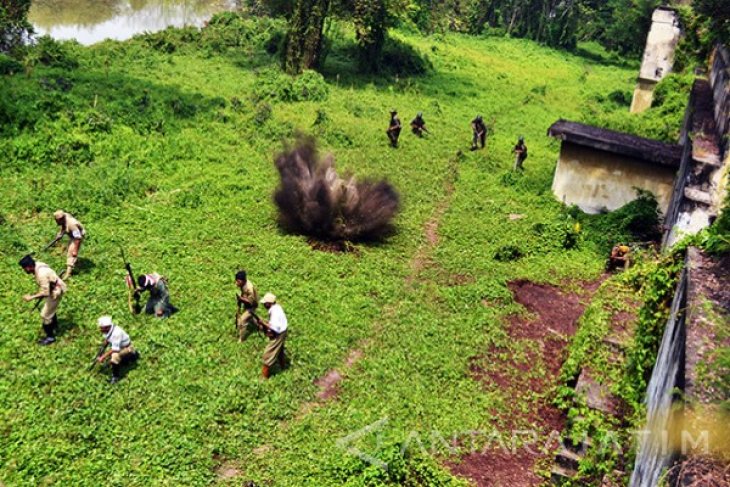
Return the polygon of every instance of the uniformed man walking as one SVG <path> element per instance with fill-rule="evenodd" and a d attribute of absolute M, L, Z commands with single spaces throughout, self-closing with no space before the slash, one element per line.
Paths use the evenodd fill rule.
<path fill-rule="evenodd" d="M 477 150 L 479 144 L 483 150 L 485 146 L 487 132 L 487 128 L 485 124 L 481 115 L 477 115 L 471 122 L 471 126 L 473 133 L 472 143 L 471 148 L 472 151 Z"/>
<path fill-rule="evenodd" d="M 71 215 L 61 210 L 57 210 L 54 214 L 54 218 L 59 227 L 59 231 L 51 245 L 53 245 L 62 239 L 64 235 L 68 235 L 69 239 L 69 243 L 67 251 L 67 266 L 63 277 L 68 278 L 70 277 L 76 264 L 80 247 L 86 233 L 80 222 Z"/>
<path fill-rule="evenodd" d="M 109 346 L 109 350 L 98 356 L 97 362 L 102 365 L 106 360 L 110 358 L 112 374 L 109 382 L 113 384 L 121 380 L 121 366 L 129 362 L 135 361 L 139 358 L 139 354 L 134 348 L 128 334 L 119 326 L 114 324 L 110 316 L 103 316 L 98 319 L 98 324 L 100 332 L 104 335 L 105 342 L 105 346 Z"/>
<path fill-rule="evenodd" d="M 526 146 L 524 142 L 524 137 L 520 136 L 517 143 L 514 147 L 512 152 L 515 154 L 515 161 L 514 170 L 523 170 L 523 163 L 526 159 L 528 154 Z"/>
<path fill-rule="evenodd" d="M 276 296 L 271 293 L 266 293 L 261 302 L 268 311 L 268 321 L 259 318 L 259 324 L 265 331 L 269 340 L 263 356 L 263 363 L 262 374 L 265 379 L 270 378 L 270 370 L 272 366 L 278 362 L 281 369 L 285 368 L 285 343 L 287 335 L 288 325 L 287 319 L 283 309 L 277 302 Z"/>
<path fill-rule="evenodd" d="M 425 125 L 425 121 L 423 118 L 423 112 L 418 112 L 415 118 L 411 121 L 410 125 L 413 133 L 418 136 L 422 138 L 423 134 L 429 132 Z"/>
<path fill-rule="evenodd" d="M 240 290 L 240 295 L 237 295 L 237 303 L 238 309 L 236 317 L 236 322 L 239 338 L 239 342 L 243 342 L 257 325 L 254 317 L 256 309 L 258 305 L 258 296 L 256 288 L 251 281 L 247 279 L 247 275 L 245 270 L 239 270 L 235 276 L 235 284 Z"/>
<path fill-rule="evenodd" d="M 146 291 L 150 293 L 148 300 L 145 307 L 146 314 L 153 314 L 159 318 L 167 318 L 176 310 L 170 303 L 170 296 L 166 278 L 156 273 L 148 274 L 139 275 L 137 281 L 138 286 L 134 292 L 137 296 Z"/>
<path fill-rule="evenodd" d="M 49 345 L 55 342 L 55 333 L 58 323 L 56 312 L 59 303 L 67 289 L 66 285 L 48 265 L 42 262 L 36 261 L 28 254 L 19 261 L 19 265 L 23 268 L 26 273 L 34 275 L 40 291 L 32 295 L 25 295 L 23 299 L 27 302 L 38 299 L 45 299 L 45 302 L 41 310 L 40 315 L 42 322 L 42 328 L 47 336 L 37 342 L 42 345 Z"/>
<path fill-rule="evenodd" d="M 390 113 L 391 116 L 388 128 L 386 131 L 386 133 L 390 141 L 391 147 L 398 148 L 398 141 L 401 130 L 401 123 L 397 114 L 397 112 L 394 108 Z"/>

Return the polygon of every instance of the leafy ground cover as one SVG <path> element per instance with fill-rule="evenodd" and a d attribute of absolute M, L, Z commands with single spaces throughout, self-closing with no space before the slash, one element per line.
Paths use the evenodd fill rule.
<path fill-rule="evenodd" d="M 1 480 L 8 485 L 99 485 L 203 485 L 254 480 L 265 485 L 459 485 L 438 463 L 458 460 L 466 434 L 499 426 L 498 419 L 524 413 L 506 390 L 484 387 L 469 374 L 472 360 L 493 348 L 524 356 L 531 344 L 510 339 L 504 317 L 525 310 L 513 300 L 507 283 L 518 278 L 564 286 L 567 279 L 596 279 L 603 266 L 603 248 L 576 229 L 574 218 L 555 201 L 549 189 L 559 144 L 544 133 L 557 118 L 581 119 L 587 104 L 632 87 L 636 70 L 548 49 L 524 40 L 454 35 L 427 37 L 395 32 L 395 40 L 427 59 L 424 75 L 359 77 L 347 52 L 353 36 L 345 26 L 332 46 L 324 72 L 295 80 L 281 74 L 275 57 L 277 26 L 235 27 L 249 34 L 231 37 L 215 31 L 168 31 L 121 43 L 107 42 L 89 48 L 50 44 L 24 73 L 4 76 L 0 91 L 0 243 L 2 250 L 0 305 L 0 368 Z M 313 250 L 306 238 L 279 230 L 271 195 L 278 182 L 272 157 L 298 129 L 318 135 L 323 150 L 335 152 L 339 169 L 374 178 L 387 177 L 400 191 L 403 207 L 396 221 L 397 233 L 383 244 L 357 245 L 357 252 L 332 253 Z M 37 348 L 38 320 L 19 299 L 33 285 L 15 264 L 22 252 L 39 249 L 56 231 L 50 214 L 59 207 L 77 216 L 89 229 L 81 265 L 60 308 L 61 338 L 52 348 Z M 233 273 L 244 266 L 260 291 L 275 291 L 290 318 L 290 368 L 266 382 L 259 378 L 263 341 L 253 337 L 239 346 L 233 328 Z M 123 245 L 136 271 L 157 271 L 169 277 L 173 302 L 181 311 L 166 321 L 128 315 L 119 245 Z M 94 320 L 109 312 L 128 331 L 144 357 L 119 385 L 109 388 L 103 371 L 84 371 L 100 340 Z M 422 110 L 432 135 L 420 140 L 404 130 L 398 150 L 389 148 L 384 132 L 390 107 L 399 108 L 403 122 Z M 486 151 L 469 152 L 469 122 L 478 112 L 494 124 Z M 530 153 L 524 174 L 512 174 L 511 147 L 524 134 Z M 322 398 L 318 380 L 339 369 L 335 393 Z M 65 262 L 61 249 L 38 256 L 57 269 Z M 354 448 L 389 464 L 387 471 L 352 453 Z"/>

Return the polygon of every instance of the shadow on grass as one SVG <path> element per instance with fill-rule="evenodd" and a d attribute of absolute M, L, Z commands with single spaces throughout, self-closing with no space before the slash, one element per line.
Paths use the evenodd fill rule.
<path fill-rule="evenodd" d="M 597 64 L 625 69 L 638 69 L 640 65 L 638 60 L 622 58 L 614 53 L 610 53 L 589 45 L 580 45 L 572 52 L 577 56 Z"/>

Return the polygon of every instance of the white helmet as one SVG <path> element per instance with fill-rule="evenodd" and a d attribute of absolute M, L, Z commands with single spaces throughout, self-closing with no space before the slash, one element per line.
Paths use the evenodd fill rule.
<path fill-rule="evenodd" d="M 98 324 L 99 328 L 106 328 L 111 327 L 113 326 L 112 317 L 110 316 L 103 316 L 98 319 Z"/>

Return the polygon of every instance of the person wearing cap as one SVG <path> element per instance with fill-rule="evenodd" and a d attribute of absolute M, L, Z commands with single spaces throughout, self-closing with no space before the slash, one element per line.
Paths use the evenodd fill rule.
<path fill-rule="evenodd" d="M 481 115 L 477 115 L 471 122 L 471 126 L 473 133 L 472 143 L 471 148 L 472 151 L 477 150 L 479 144 L 483 150 L 485 146 L 487 132 L 487 128 L 485 124 Z"/>
<path fill-rule="evenodd" d="M 268 343 L 263 356 L 263 363 L 262 374 L 265 379 L 270 378 L 270 370 L 272 366 L 278 362 L 281 369 L 285 368 L 285 342 L 287 335 L 288 324 L 286 316 L 282 307 L 277 303 L 277 299 L 275 295 L 271 293 L 266 293 L 261 301 L 268 313 L 268 320 L 258 319 L 260 325 L 265 331 L 269 339 Z"/>
<path fill-rule="evenodd" d="M 115 324 L 110 316 L 103 316 L 98 319 L 99 330 L 104 336 L 105 341 L 104 345 L 109 346 L 109 350 L 98 356 L 97 360 L 99 364 L 103 364 L 109 358 L 112 370 L 112 375 L 109 382 L 113 384 L 121 379 L 120 371 L 123 364 L 139 359 L 139 354 L 134 348 L 128 334 L 119 326 Z"/>
<path fill-rule="evenodd" d="M 57 308 L 67 288 L 66 285 L 48 265 L 42 262 L 34 260 L 30 255 L 26 255 L 19 261 L 19 265 L 23 268 L 26 273 L 34 275 L 39 288 L 37 293 L 32 295 L 28 294 L 23 297 L 26 302 L 39 299 L 45 299 L 45 302 L 40 312 L 40 316 L 42 321 L 42 328 L 47 336 L 37 342 L 42 345 L 49 345 L 55 342 L 55 331 L 58 325 L 58 322 L 56 314 Z"/>
<path fill-rule="evenodd" d="M 65 234 L 69 236 L 69 243 L 67 251 L 67 266 L 64 274 L 64 278 L 70 277 L 77 262 L 79 250 L 86 233 L 80 222 L 71 215 L 61 210 L 57 210 L 54 214 L 54 218 L 59 227 L 59 231 L 56 235 L 53 244 L 61 240 Z"/>
<path fill-rule="evenodd" d="M 239 270 L 235 276 L 235 284 L 240 290 L 240 295 L 237 295 L 237 300 L 238 310 L 236 322 L 239 338 L 239 342 L 243 342 L 257 325 L 255 318 L 255 312 L 258 305 L 258 296 L 256 288 L 251 281 L 247 279 L 247 275 L 245 270 Z M 239 312 L 243 307 L 243 313 Z"/>
<path fill-rule="evenodd" d="M 514 147 L 512 152 L 515 154 L 515 159 L 514 170 L 523 170 L 523 163 L 527 156 L 527 148 L 524 142 L 524 137 L 520 136 L 517 143 Z"/>
<path fill-rule="evenodd" d="M 391 147 L 395 148 L 398 147 L 398 141 L 401 130 L 401 123 L 395 109 L 392 109 L 390 113 L 391 116 L 388 128 L 386 131 L 386 133 L 390 141 Z"/>
<path fill-rule="evenodd" d="M 167 318 L 176 310 L 170 303 L 170 297 L 166 279 L 162 276 L 156 273 L 148 274 L 139 275 L 137 279 L 138 286 L 134 291 L 135 295 L 139 295 L 144 292 L 148 291 L 150 295 L 145 307 L 146 314 L 153 314 L 159 318 Z"/>
<path fill-rule="evenodd" d="M 411 121 L 410 125 L 413 133 L 422 138 L 424 132 L 429 132 L 425 125 L 425 121 L 423 118 L 423 112 L 418 112 L 415 118 Z"/>

